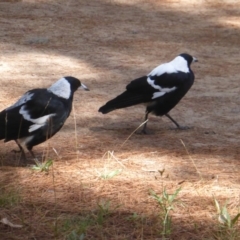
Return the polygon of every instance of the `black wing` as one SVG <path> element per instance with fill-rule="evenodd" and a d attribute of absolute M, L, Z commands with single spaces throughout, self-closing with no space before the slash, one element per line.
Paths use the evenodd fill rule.
<path fill-rule="evenodd" d="M 178 88 L 187 83 L 189 79 L 190 73 L 178 72 L 174 73 L 169 73 L 171 74 L 165 73 L 159 76 L 157 75 L 153 75 L 155 76 L 149 75 L 149 77 L 152 81 L 153 80 L 155 85 L 161 86 L 161 88 L 169 88 L 169 89 L 174 87 Z"/>
<path fill-rule="evenodd" d="M 17 102 L 12 106 L 6 109 L 0 113 L 0 122 L 1 126 L 0 133 L 0 139 L 4 139 L 7 141 L 16 139 L 26 137 L 30 135 L 36 131 L 48 125 L 49 119 L 60 116 L 65 120 L 69 116 L 62 115 L 59 113 L 64 112 L 64 106 L 62 102 L 57 100 L 55 96 L 44 89 L 36 89 L 28 92 Z M 26 97 L 28 99 L 25 101 Z M 28 95 L 31 94 L 31 97 Z"/>
<path fill-rule="evenodd" d="M 99 112 L 101 112 L 105 114 L 116 109 L 118 109 L 128 107 L 142 103 L 147 102 L 152 99 L 151 98 L 152 92 L 153 92 L 151 87 L 147 82 L 147 76 L 145 76 L 134 80 L 129 84 L 127 85 L 126 89 L 127 90 L 115 98 L 106 103 L 106 104 L 99 109 Z"/>
<path fill-rule="evenodd" d="M 194 80 L 194 76 L 191 72 L 187 73 L 179 72 L 178 73 L 166 74 L 164 74 L 160 76 L 150 76 L 151 79 L 153 83 L 156 87 L 159 86 L 159 90 L 155 92 L 152 98 L 153 102 L 155 103 L 150 105 L 146 108 L 148 112 L 152 112 L 157 115 L 161 116 L 168 113 L 172 108 L 174 108 L 183 97 L 186 94 L 193 84 Z"/>

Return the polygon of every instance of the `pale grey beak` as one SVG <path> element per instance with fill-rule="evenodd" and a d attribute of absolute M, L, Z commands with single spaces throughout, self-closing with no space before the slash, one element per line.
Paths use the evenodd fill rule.
<path fill-rule="evenodd" d="M 81 85 L 79 88 L 80 89 L 82 89 L 86 91 L 90 91 L 82 82 Z"/>
<path fill-rule="evenodd" d="M 198 62 L 198 59 L 194 57 L 193 56 L 193 61 L 191 62 Z"/>

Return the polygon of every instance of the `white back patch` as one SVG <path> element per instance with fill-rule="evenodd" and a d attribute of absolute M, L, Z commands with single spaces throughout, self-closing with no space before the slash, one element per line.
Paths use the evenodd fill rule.
<path fill-rule="evenodd" d="M 47 90 L 60 97 L 67 99 L 69 99 L 69 98 L 71 94 L 71 88 L 70 83 L 64 78 L 62 78 L 59 80 L 50 87 Z"/>
<path fill-rule="evenodd" d="M 49 118 L 52 118 L 50 117 L 57 115 L 55 114 L 50 114 L 40 117 L 41 118 L 32 119 L 28 111 L 28 110 L 25 109 L 25 105 L 23 106 L 22 106 L 19 112 L 21 115 L 22 113 L 22 115 L 24 119 L 33 123 L 34 123 L 34 124 L 30 126 L 28 131 L 31 132 L 32 132 L 40 128 L 45 125 Z"/>
<path fill-rule="evenodd" d="M 19 106 L 23 104 L 32 99 L 32 97 L 34 94 L 35 93 L 30 93 L 28 92 L 22 96 L 16 103 L 6 109 L 7 110 L 9 110 Z"/>
<path fill-rule="evenodd" d="M 178 56 L 175 58 L 170 62 L 162 64 L 152 70 L 148 75 L 149 76 L 159 76 L 165 73 L 172 74 L 170 73 L 175 73 L 179 71 L 186 73 L 190 72 L 189 71 L 188 64 L 186 60 L 182 57 L 180 56 Z"/>

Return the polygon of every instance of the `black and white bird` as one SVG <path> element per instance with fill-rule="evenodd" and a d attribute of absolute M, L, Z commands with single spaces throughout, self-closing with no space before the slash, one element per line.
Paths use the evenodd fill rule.
<path fill-rule="evenodd" d="M 186 53 L 182 53 L 171 61 L 167 63 L 162 64 L 152 70 L 148 75 L 134 80 L 129 83 L 126 87 L 126 91 L 121 94 L 115 98 L 107 102 L 104 106 L 100 107 L 99 112 L 105 114 L 114 110 L 128 107 L 142 103 L 146 105 L 145 122 L 142 132 L 146 133 L 147 122 L 149 113 L 152 113 L 157 116 L 161 116 L 166 115 L 178 128 L 182 127 L 169 115 L 169 111 L 177 105 L 178 103 L 188 91 L 194 83 L 194 74 L 190 67 L 192 63 L 197 61 L 197 59 Z"/>
<path fill-rule="evenodd" d="M 88 91 L 89 89 L 76 78 L 68 76 L 60 79 L 48 88 L 40 88 L 31 90 L 27 92 L 13 105 L 0 112 L 0 139 L 4 139 L 4 143 L 11 140 L 15 141 L 19 147 L 24 159 L 26 160 L 24 149 L 30 150 L 29 151 L 35 160 L 35 157 L 32 148 L 37 145 L 49 139 L 59 131 L 69 116 L 72 108 L 73 96 L 76 90 L 80 88 Z"/>

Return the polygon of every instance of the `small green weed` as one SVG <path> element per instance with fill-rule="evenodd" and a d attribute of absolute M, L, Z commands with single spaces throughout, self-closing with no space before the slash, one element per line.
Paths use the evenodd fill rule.
<path fill-rule="evenodd" d="M 133 221 L 134 222 L 139 220 L 140 218 L 141 220 L 141 217 L 138 213 L 134 212 L 131 216 L 127 217 L 128 222 L 129 221 Z"/>
<path fill-rule="evenodd" d="M 172 219 L 170 215 L 170 211 L 174 210 L 174 206 L 176 202 L 176 198 L 181 189 L 182 188 L 178 188 L 173 194 L 169 194 L 167 193 L 165 188 L 164 188 L 161 196 L 157 195 L 153 190 L 150 190 L 150 194 L 157 202 L 160 208 L 160 218 L 162 222 L 163 228 L 161 234 L 163 238 L 164 239 L 171 234 L 172 228 Z"/>
<path fill-rule="evenodd" d="M 20 197 L 17 191 L 13 189 L 9 189 L 7 190 L 4 188 L 0 188 L 0 207 L 5 207 L 17 205 L 20 201 L 21 198 Z"/>
<path fill-rule="evenodd" d="M 240 213 L 239 213 L 232 218 L 229 213 L 227 207 L 227 203 L 225 203 L 225 205 L 221 207 L 219 203 L 214 196 L 214 201 L 218 216 L 218 220 L 220 224 L 220 226 L 219 230 L 217 234 L 218 239 L 226 239 L 230 240 L 239 239 L 239 232 L 237 229 L 237 224 L 240 217 Z"/>
<path fill-rule="evenodd" d="M 116 210 L 119 206 L 117 206 L 113 208 L 111 208 L 111 204 L 109 200 L 105 201 L 101 201 L 101 202 L 97 204 L 97 208 L 95 211 L 91 211 L 88 215 L 69 218 L 64 220 L 60 225 L 58 223 L 58 228 L 57 235 L 63 233 L 65 237 L 64 239 L 69 240 L 82 240 L 86 238 L 87 230 L 88 228 L 92 226 L 96 226 L 101 227 L 104 223 L 107 218 L 108 218 L 112 211 Z"/>
<path fill-rule="evenodd" d="M 64 239 L 69 240 L 83 240 L 85 237 L 86 232 L 89 226 L 92 225 L 93 221 L 91 218 L 91 216 L 85 216 L 87 217 L 80 216 L 82 217 L 77 217 L 69 219 L 64 220 L 64 221 L 61 227 L 61 231 L 63 231 L 66 238 Z"/>
<path fill-rule="evenodd" d="M 136 227 L 141 227 L 145 224 L 146 220 L 146 217 L 143 215 L 139 215 L 138 213 L 134 212 L 135 213 L 131 213 L 133 214 L 129 216 L 125 219 L 129 222 L 134 223 Z"/>
<path fill-rule="evenodd" d="M 108 169 L 105 165 L 104 170 L 105 171 L 99 172 L 97 171 L 100 178 L 105 179 L 105 180 L 110 179 L 118 175 L 122 172 L 122 169 L 108 170 Z M 114 155 L 114 152 L 112 151 L 107 151 L 103 156 L 104 159 L 106 156 L 106 160 L 108 164 L 112 160 L 116 162 L 124 168 L 126 167 L 122 164 L 122 162 L 117 159 Z"/>
<path fill-rule="evenodd" d="M 66 238 L 66 240 L 84 240 L 85 236 L 86 235 L 82 233 L 81 235 L 77 234 L 75 230 L 73 230 Z"/>
<path fill-rule="evenodd" d="M 108 201 L 102 201 L 102 202 L 97 204 L 98 208 L 95 216 L 96 223 L 99 225 L 103 225 L 104 222 L 108 217 L 111 213 L 113 211 L 117 209 L 120 205 L 117 206 L 111 209 L 109 208 L 111 208 L 111 204 L 110 200 L 106 200 Z"/>
<path fill-rule="evenodd" d="M 100 225 L 102 225 L 104 221 L 108 216 L 110 213 L 110 206 L 111 204 L 109 200 L 105 202 L 105 201 L 102 202 L 97 204 L 98 206 L 98 208 L 96 218 L 96 222 Z"/>
<path fill-rule="evenodd" d="M 109 171 L 107 172 L 106 170 L 100 175 L 102 179 L 106 179 L 104 180 L 109 179 L 110 179 L 120 174 L 122 171 L 121 169 L 115 169 L 117 170 Z"/>
<path fill-rule="evenodd" d="M 36 163 L 36 165 L 32 167 L 32 169 L 38 171 L 42 172 L 46 172 L 48 173 L 51 166 L 52 166 L 53 162 L 53 160 L 48 160 L 44 162 L 35 161 Z"/>

